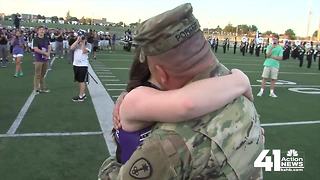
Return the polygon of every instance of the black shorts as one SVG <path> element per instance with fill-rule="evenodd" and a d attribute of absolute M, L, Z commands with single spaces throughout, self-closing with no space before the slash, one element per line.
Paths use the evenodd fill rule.
<path fill-rule="evenodd" d="M 88 76 L 88 67 L 74 66 L 73 65 L 74 75 L 74 80 L 78 82 L 87 82 Z"/>

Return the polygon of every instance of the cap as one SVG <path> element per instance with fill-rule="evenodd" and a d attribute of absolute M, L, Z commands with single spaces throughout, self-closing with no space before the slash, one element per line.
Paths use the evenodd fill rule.
<path fill-rule="evenodd" d="M 144 62 L 144 56 L 154 56 L 165 52 L 177 46 L 194 35 L 196 32 L 200 31 L 200 26 L 198 21 L 192 14 L 193 10 L 190 3 L 186 3 L 179 6 L 173 9 L 153 17 L 143 22 L 138 28 L 135 33 L 134 41 L 137 45 L 141 47 L 140 61 Z"/>

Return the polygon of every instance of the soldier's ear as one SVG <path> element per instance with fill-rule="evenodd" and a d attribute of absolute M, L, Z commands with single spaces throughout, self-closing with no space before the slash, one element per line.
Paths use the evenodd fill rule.
<path fill-rule="evenodd" d="M 156 75 L 157 77 L 156 78 L 158 82 L 158 84 L 159 82 L 161 86 L 165 85 L 168 81 L 168 74 L 164 68 L 160 65 L 155 65 Z"/>

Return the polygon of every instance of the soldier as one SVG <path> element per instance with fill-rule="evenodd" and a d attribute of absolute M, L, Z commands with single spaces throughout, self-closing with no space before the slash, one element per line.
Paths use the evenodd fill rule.
<path fill-rule="evenodd" d="M 122 167 L 112 158 L 106 159 L 99 172 L 99 179 L 123 179 L 127 180 L 134 179 L 208 179 L 212 178 L 235 179 L 262 179 L 261 168 L 253 168 L 253 163 L 263 148 L 262 134 L 258 115 L 251 101 L 241 96 L 219 110 L 201 117 L 198 121 L 194 120 L 178 123 L 159 123 L 155 125 L 150 135 Z M 135 40 L 142 48 L 140 56 L 142 61 L 147 60 L 151 72 L 155 75 L 158 82 L 164 89 L 176 89 L 190 82 L 213 76 L 223 76 L 230 73 L 217 59 L 211 51 L 200 29 L 199 23 L 192 13 L 192 8 L 190 4 L 185 4 L 143 22 L 137 31 Z"/>

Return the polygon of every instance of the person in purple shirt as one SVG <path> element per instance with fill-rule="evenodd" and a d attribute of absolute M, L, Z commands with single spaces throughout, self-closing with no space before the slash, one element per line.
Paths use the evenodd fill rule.
<path fill-rule="evenodd" d="M 34 38 L 33 46 L 35 58 L 35 63 L 34 61 L 35 66 L 34 85 L 34 90 L 36 94 L 50 92 L 50 91 L 46 86 L 44 77 L 46 72 L 48 68 L 48 61 L 50 56 L 51 48 L 49 41 L 49 40 L 45 35 L 45 28 L 41 25 L 39 28 L 38 26 L 37 37 Z"/>
<path fill-rule="evenodd" d="M 15 60 L 15 64 L 16 64 L 15 68 L 15 72 L 14 77 L 19 77 L 23 76 L 22 68 L 21 66 L 21 62 L 23 57 L 24 51 L 24 46 L 25 42 L 23 38 L 23 36 L 21 36 L 21 32 L 20 30 L 16 30 L 15 36 L 11 39 L 11 44 L 13 47 L 12 53 Z"/>

